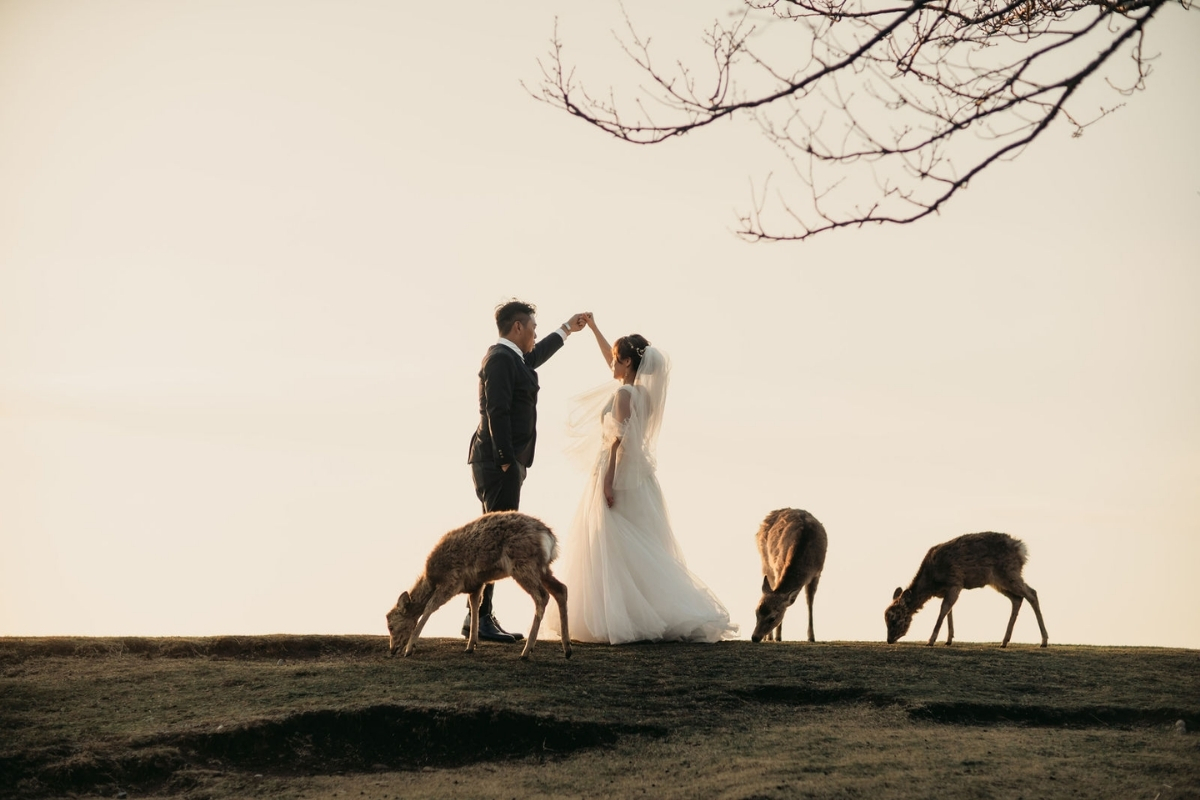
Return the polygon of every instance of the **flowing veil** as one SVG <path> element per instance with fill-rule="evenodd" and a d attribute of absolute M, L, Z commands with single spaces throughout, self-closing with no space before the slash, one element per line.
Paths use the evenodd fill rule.
<path fill-rule="evenodd" d="M 612 408 L 614 395 L 620 385 L 614 378 L 569 399 L 570 408 L 566 425 L 569 442 L 565 450 L 576 466 L 586 472 L 591 472 L 596 466 L 603 453 L 599 445 L 601 440 L 603 418 Z"/>
<path fill-rule="evenodd" d="M 665 353 L 653 346 L 646 346 L 641 363 L 636 374 L 634 385 L 644 389 L 645 406 L 640 435 L 643 450 L 652 469 L 655 465 L 656 446 L 661 427 L 670 377 L 670 360 Z"/>

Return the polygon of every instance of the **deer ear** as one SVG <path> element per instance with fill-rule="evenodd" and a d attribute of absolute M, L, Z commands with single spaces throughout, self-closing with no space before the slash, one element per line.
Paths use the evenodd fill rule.
<path fill-rule="evenodd" d="M 771 587 L 767 576 L 764 576 L 763 581 L 762 588 L 762 592 L 766 593 L 771 591 Z"/>
<path fill-rule="evenodd" d="M 902 595 L 903 591 L 900 587 L 897 587 L 893 595 L 893 600 L 898 599 Z"/>
<path fill-rule="evenodd" d="M 396 606 L 402 610 L 407 606 L 409 599 L 409 595 L 407 591 L 404 591 L 399 597 L 397 601 Z"/>

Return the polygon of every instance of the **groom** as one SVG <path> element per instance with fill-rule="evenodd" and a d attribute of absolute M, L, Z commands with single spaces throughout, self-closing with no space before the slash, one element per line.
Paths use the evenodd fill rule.
<path fill-rule="evenodd" d="M 536 369 L 560 349 L 570 334 L 582 330 L 586 324 L 586 314 L 577 314 L 536 345 L 536 308 L 531 304 L 514 300 L 497 307 L 495 317 L 500 339 L 486 353 L 479 374 L 480 423 L 471 441 L 469 457 L 476 493 L 485 512 L 518 510 L 521 488 L 527 469 L 533 462 L 536 437 L 536 404 L 539 387 Z M 486 640 L 510 643 L 524 639 L 523 634 L 504 631 L 494 616 L 492 605 L 494 583 L 485 586 L 480 612 L 479 637 Z M 469 636 L 469 613 L 462 630 L 464 636 Z"/>

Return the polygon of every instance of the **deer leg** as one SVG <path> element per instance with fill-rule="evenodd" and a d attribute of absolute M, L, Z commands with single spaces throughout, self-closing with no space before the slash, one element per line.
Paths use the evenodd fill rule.
<path fill-rule="evenodd" d="M 934 646 L 943 621 L 950 612 L 957 599 L 960 589 L 955 587 L 949 587 L 945 593 L 938 618 L 927 646 Z"/>
<path fill-rule="evenodd" d="M 530 654 L 535 642 L 548 599 L 548 595 L 543 591 L 539 596 L 535 598 L 535 616 L 526 643 L 526 645 L 520 656 L 521 660 L 528 660 Z"/>
<path fill-rule="evenodd" d="M 1041 647 L 1048 647 L 1048 634 L 1044 624 L 1036 591 L 1026 584 L 1025 587 L 1026 592 L 1025 596 L 1034 610 L 1042 637 Z"/>
<path fill-rule="evenodd" d="M 805 587 L 808 610 L 808 641 L 811 643 L 815 641 L 813 622 L 813 602 L 819 581 L 819 576 L 814 576 Z"/>
<path fill-rule="evenodd" d="M 415 650 L 415 646 L 418 640 L 423 628 L 435 609 L 429 604 L 413 630 L 403 654 L 406 658 Z"/>
<path fill-rule="evenodd" d="M 1001 647 L 1006 647 L 1011 638 L 1012 633 L 1023 599 L 1020 595 L 1018 595 L 1006 592 L 1012 603 L 1012 611 Z"/>
<path fill-rule="evenodd" d="M 952 609 L 947 612 L 946 618 L 948 633 L 946 644 L 947 646 L 951 645 L 954 637 L 953 614 L 952 615 Z"/>
<path fill-rule="evenodd" d="M 572 652 L 568 627 L 567 598 L 567 587 L 548 572 L 542 579 L 543 585 L 554 598 L 559 610 L 561 635 L 564 654 L 567 659 L 571 658 Z"/>
<path fill-rule="evenodd" d="M 782 619 L 773 631 L 768 633 L 768 641 L 772 640 L 772 635 L 774 641 L 782 641 Z"/>
<path fill-rule="evenodd" d="M 535 613 L 531 628 L 527 638 L 526 645 L 519 657 L 523 660 L 528 660 L 537 637 L 548 599 L 548 593 L 539 586 L 540 591 L 534 596 L 535 609 Z"/>
<path fill-rule="evenodd" d="M 425 625 L 432 614 L 448 601 L 455 594 L 435 591 L 426 604 L 425 610 L 410 636 L 402 656 L 407 657 L 414 651 L 416 643 Z"/>
<path fill-rule="evenodd" d="M 469 653 L 473 653 L 479 641 L 478 635 L 480 618 L 480 612 L 485 586 L 481 586 L 468 593 L 468 601 L 470 618 L 470 622 L 468 640 L 465 652 Z"/>
<path fill-rule="evenodd" d="M 781 614 L 779 622 L 774 631 L 775 641 L 782 642 L 782 624 L 784 616 Z M 785 607 L 784 612 L 794 604 L 799 595 L 799 590 L 790 594 L 787 606 Z M 782 574 L 779 579 L 782 580 Z"/>
<path fill-rule="evenodd" d="M 541 575 L 531 575 L 526 572 L 512 575 L 514 579 L 533 599 L 535 607 L 535 613 L 531 628 L 526 640 L 526 644 L 520 656 L 521 660 L 528 660 L 535 643 L 548 599 L 548 593 L 542 584 Z"/>

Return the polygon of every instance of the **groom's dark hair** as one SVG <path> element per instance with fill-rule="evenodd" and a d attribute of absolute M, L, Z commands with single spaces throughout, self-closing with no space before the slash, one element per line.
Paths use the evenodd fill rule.
<path fill-rule="evenodd" d="M 495 317 L 499 334 L 504 337 L 509 333 L 514 322 L 530 316 L 536 313 L 536 307 L 532 304 L 517 300 L 511 300 L 496 307 Z"/>

